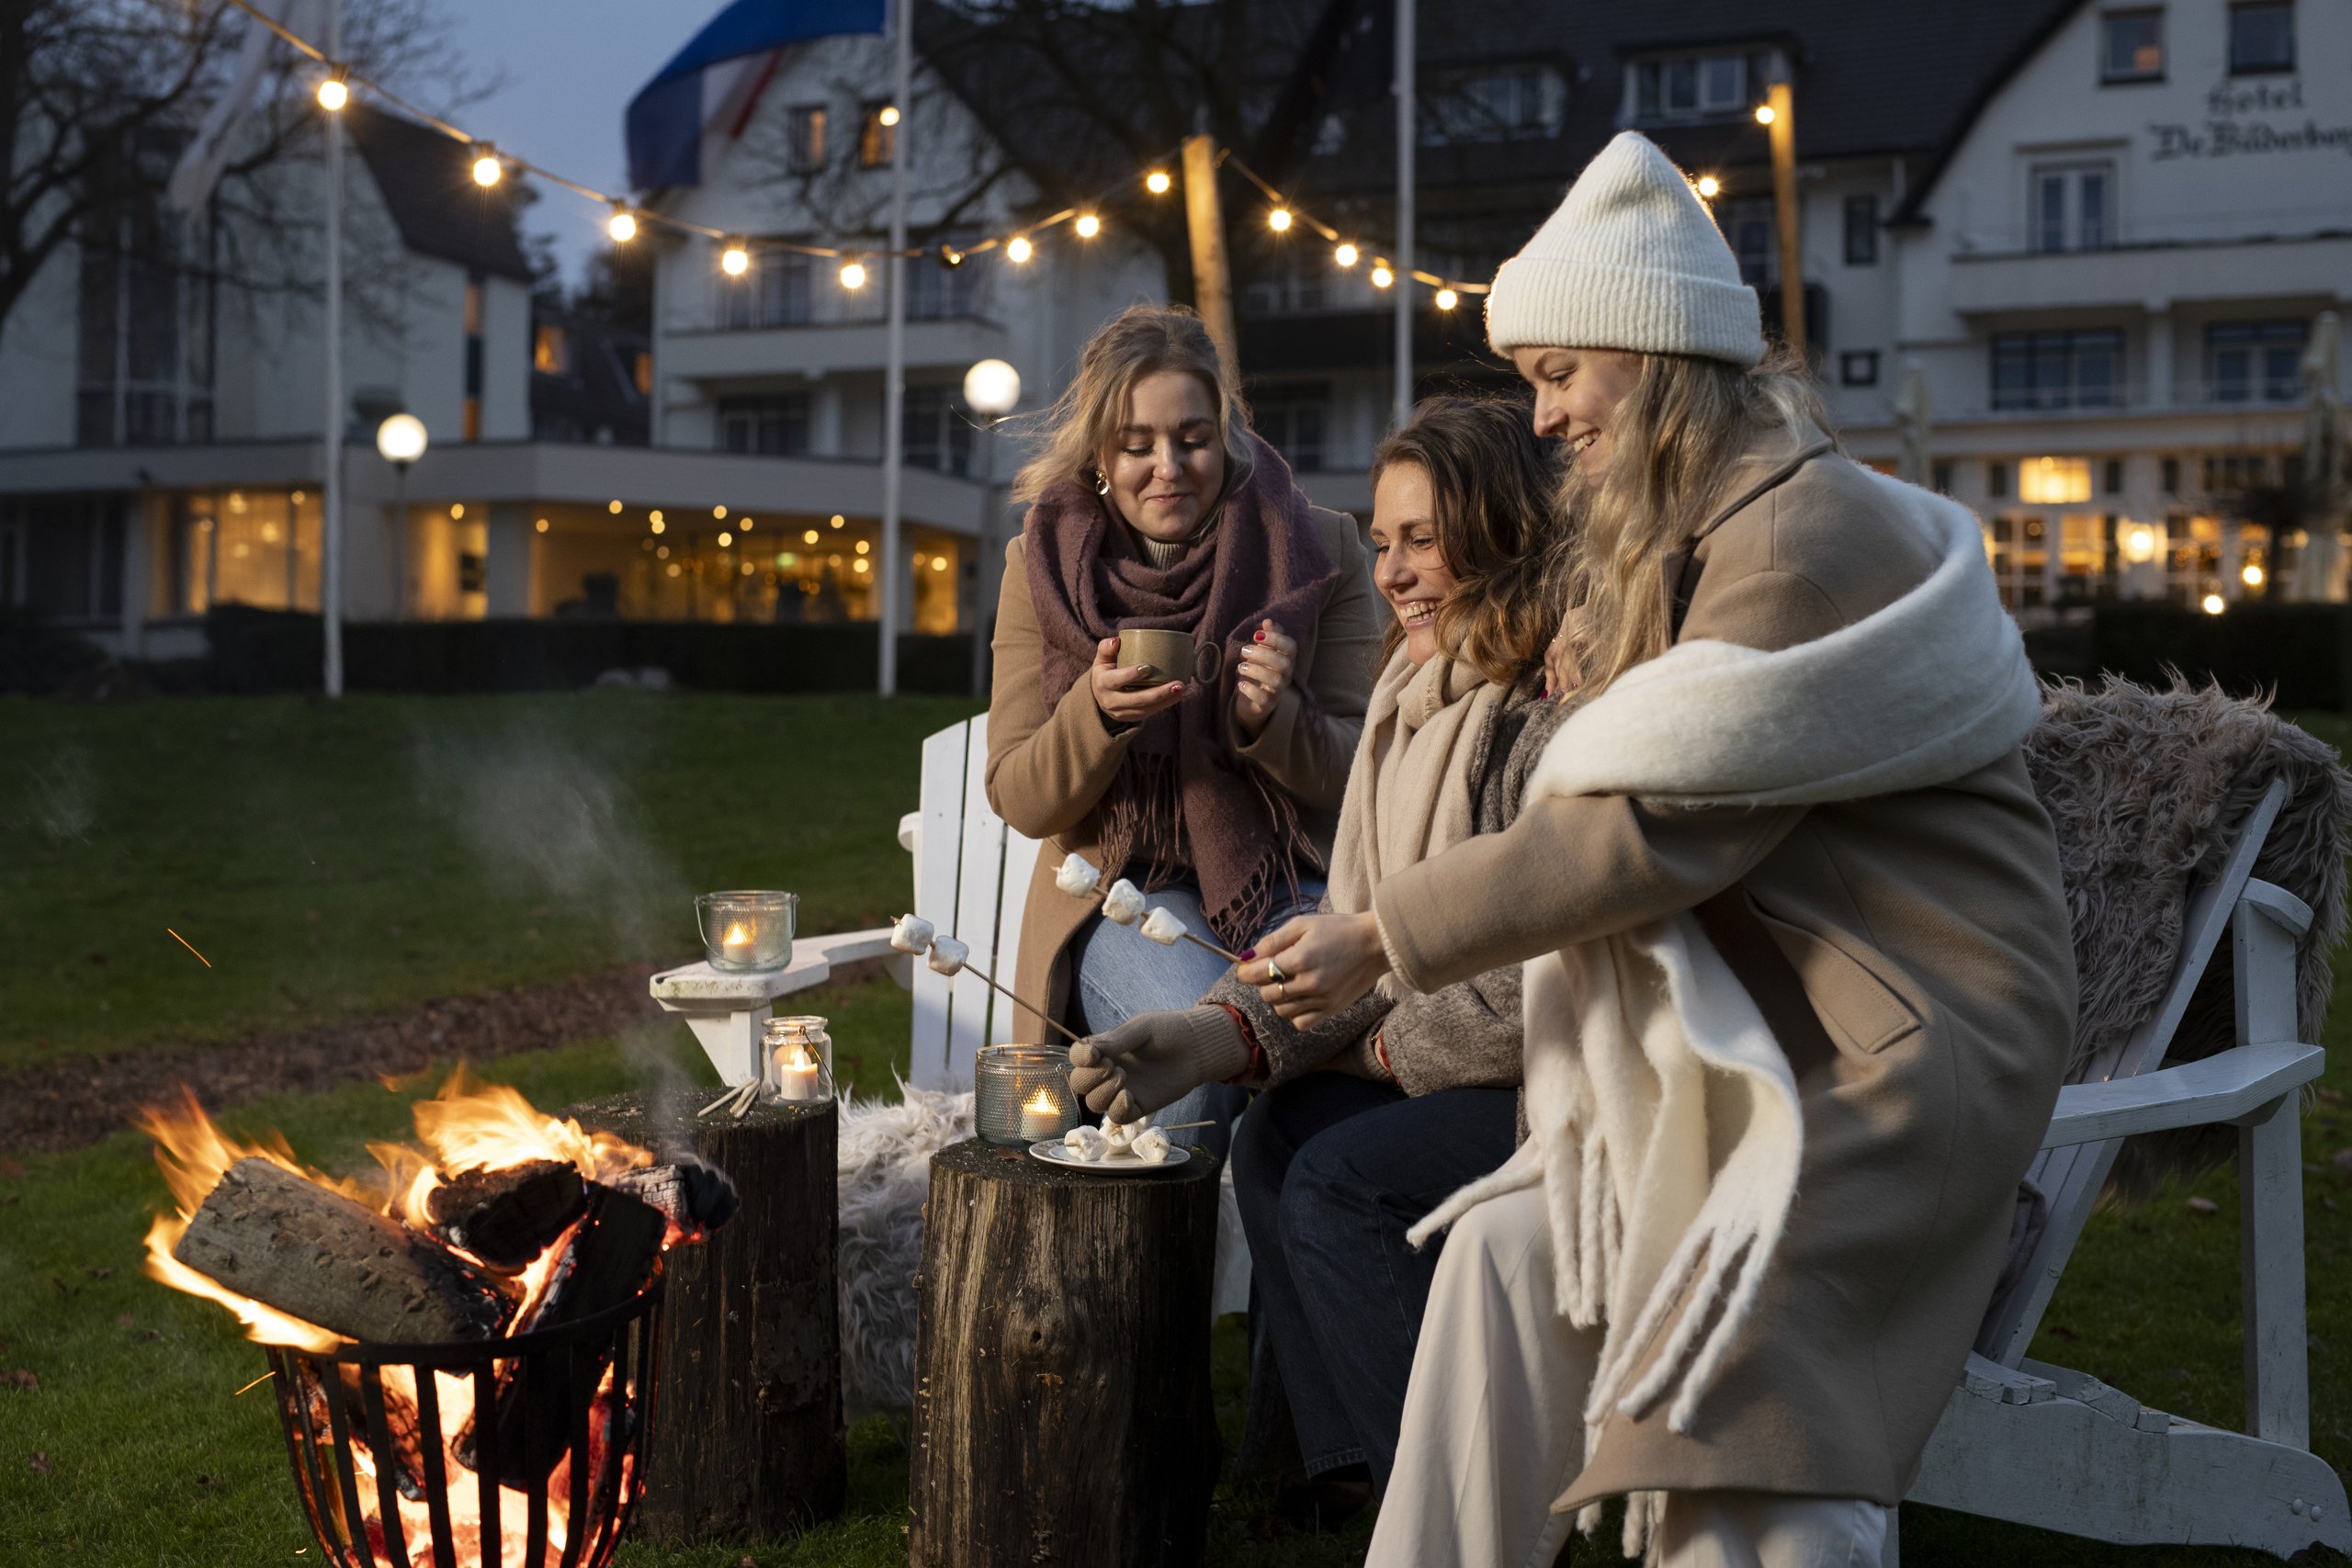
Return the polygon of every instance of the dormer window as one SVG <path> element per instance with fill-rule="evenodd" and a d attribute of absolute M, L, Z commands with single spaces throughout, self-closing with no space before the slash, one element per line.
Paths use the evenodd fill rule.
<path fill-rule="evenodd" d="M 1743 113 L 1763 94 L 1769 78 L 1769 57 L 1761 53 L 1727 51 L 1657 57 L 1632 62 L 1626 67 L 1626 119 L 1634 124 L 1666 123 Z"/>

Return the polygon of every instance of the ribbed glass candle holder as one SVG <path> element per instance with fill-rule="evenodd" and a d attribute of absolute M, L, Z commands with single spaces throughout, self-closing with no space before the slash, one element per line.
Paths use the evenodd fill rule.
<path fill-rule="evenodd" d="M 702 894 L 695 898 L 697 919 L 708 963 L 715 971 L 740 973 L 782 969 L 789 965 L 792 954 L 798 896 L 787 892 L 747 890 Z"/>
<path fill-rule="evenodd" d="M 1017 1146 L 1059 1139 L 1079 1122 L 1078 1100 L 1070 1086 L 1068 1051 L 1042 1044 L 1007 1044 L 980 1048 L 975 1063 L 975 1121 L 979 1137 L 994 1145 Z"/>

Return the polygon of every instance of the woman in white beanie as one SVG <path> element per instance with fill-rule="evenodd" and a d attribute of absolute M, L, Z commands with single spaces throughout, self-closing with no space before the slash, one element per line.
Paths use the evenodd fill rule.
<path fill-rule="evenodd" d="M 1261 941 L 1240 976 L 1302 1027 L 1356 999 L 1383 975 L 1420 992 L 1524 959 L 1526 1138 L 1502 1170 L 1455 1193 L 1414 1231 L 1424 1241 L 1446 1230 L 1370 1563 L 1550 1564 L 1572 1525 L 1596 1526 L 1603 1499 L 1627 1498 L 1623 1547 L 1673 1565 L 1875 1565 L 2007 1257 L 2020 1179 L 2046 1126 L 2072 1034 L 2076 981 L 2052 831 L 2027 781 L 2018 744 L 2039 712 L 2038 687 L 1988 572 L 1976 519 L 1948 501 L 1862 469 L 1838 453 L 1803 376 L 1765 361 L 1758 307 L 1702 204 L 1653 144 L 1627 132 L 1597 157 L 1489 295 L 1489 337 L 1537 389 L 1536 427 L 1573 453 L 1562 502 L 1576 516 L 1572 711 L 1544 753 L 1517 822 L 1385 877 L 1366 913 L 1297 919 Z"/>

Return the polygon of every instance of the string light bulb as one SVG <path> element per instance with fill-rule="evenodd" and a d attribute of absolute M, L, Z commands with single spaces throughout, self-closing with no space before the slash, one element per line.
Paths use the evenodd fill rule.
<path fill-rule="evenodd" d="M 638 231 L 638 222 L 634 215 L 626 208 L 616 204 L 608 221 L 607 231 L 610 237 L 616 243 L 625 243 L 634 239 Z"/>
<path fill-rule="evenodd" d="M 1165 170 L 1154 169 L 1146 174 L 1145 183 L 1147 190 L 1153 195 L 1163 195 L 1169 193 L 1172 184 L 1170 175 Z"/>
<path fill-rule="evenodd" d="M 349 94 L 346 78 L 348 67 L 337 66 L 333 73 L 320 83 L 316 90 L 317 102 L 323 110 L 332 113 L 340 112 L 348 105 Z"/>
<path fill-rule="evenodd" d="M 1278 206 L 1269 212 L 1267 220 L 1270 229 L 1276 232 L 1285 232 L 1291 228 L 1293 221 L 1293 213 L 1285 207 Z"/>
<path fill-rule="evenodd" d="M 1777 118 L 1777 112 L 1771 105 L 1768 103 L 1758 105 L 1753 114 L 1757 123 L 1768 127 L 1774 123 Z"/>
<path fill-rule="evenodd" d="M 721 270 L 729 276 L 740 277 L 745 275 L 749 269 L 750 260 L 747 249 L 741 241 L 729 242 L 721 254 L 720 260 Z"/>
<path fill-rule="evenodd" d="M 1008 259 L 1016 265 L 1025 264 L 1032 258 L 1034 249 L 1030 241 L 1024 236 L 1016 235 L 1009 241 L 1005 248 Z"/>
<path fill-rule="evenodd" d="M 1434 296 L 1434 302 L 1438 310 L 1451 311 L 1459 304 L 1459 297 L 1456 291 L 1451 288 L 1441 288 Z"/>
<path fill-rule="evenodd" d="M 712 514 L 715 520 L 724 520 L 728 515 L 728 509 L 723 503 L 713 506 Z M 748 522 L 745 526 L 749 526 Z"/>
<path fill-rule="evenodd" d="M 2243 570 L 2241 573 L 2242 581 L 2249 587 L 2259 587 L 2265 580 L 2264 569 L 2258 564 L 2249 563 Z"/>
<path fill-rule="evenodd" d="M 895 127 L 899 121 L 900 116 L 899 108 L 894 105 L 884 105 L 878 111 L 876 118 L 879 124 L 886 128 Z"/>
<path fill-rule="evenodd" d="M 1101 230 L 1101 220 L 1097 215 L 1090 212 L 1079 215 L 1074 223 L 1075 231 L 1080 238 L 1091 239 L 1098 235 Z"/>
<path fill-rule="evenodd" d="M 1703 199 L 1713 200 L 1720 192 L 1721 186 L 1718 179 L 1713 175 L 1702 175 L 1692 185 L 1697 195 Z"/>
<path fill-rule="evenodd" d="M 2219 592 L 2209 592 L 2203 596 L 2199 606 L 2206 615 L 2218 616 L 2225 612 L 2227 603 Z"/>
<path fill-rule="evenodd" d="M 477 185 L 486 188 L 496 186 L 503 176 L 503 164 L 494 149 L 487 143 L 477 143 L 478 153 L 471 166 L 472 178 Z"/>
<path fill-rule="evenodd" d="M 1342 268 L 1353 267 L 1359 258 L 1358 247 L 1352 243 L 1341 243 L 1335 248 L 1334 256 L 1337 265 Z"/>
<path fill-rule="evenodd" d="M 939 257 L 944 265 L 951 269 L 960 267 L 966 258 L 965 253 L 952 245 L 943 243 L 939 248 Z"/>
<path fill-rule="evenodd" d="M 1385 289 L 1391 287 L 1395 281 L 1394 275 L 1389 266 L 1383 263 L 1375 265 L 1369 275 L 1371 283 L 1377 288 Z"/>
<path fill-rule="evenodd" d="M 854 291 L 863 288 L 868 279 L 865 265 L 857 261 L 848 261 L 840 268 L 839 279 L 844 288 Z"/>

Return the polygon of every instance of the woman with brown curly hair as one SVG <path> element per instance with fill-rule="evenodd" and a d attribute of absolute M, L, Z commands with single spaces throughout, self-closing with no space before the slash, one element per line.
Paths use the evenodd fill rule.
<path fill-rule="evenodd" d="M 1430 995 L 1379 990 L 1339 1019 L 1302 1033 L 1227 973 L 1194 1010 L 1146 1014 L 1074 1049 L 1075 1084 L 1116 1119 L 1153 1111 L 1212 1074 L 1265 1088 L 1234 1135 L 1234 1181 L 1254 1266 L 1252 1436 L 1269 1433 L 1286 1398 L 1306 1482 L 1284 1506 L 1330 1519 L 1388 1478 L 1419 1317 L 1438 1254 L 1408 1246 L 1405 1231 L 1443 1194 L 1498 1168 L 1513 1150 L 1522 1035 L 1516 964 L 1472 976 Z M 1515 818 L 1522 785 L 1559 716 L 1544 697 L 1541 658 L 1554 624 L 1545 585 L 1552 550 L 1551 468 L 1522 403 L 1442 397 L 1427 401 L 1377 449 L 1373 467 L 1374 582 L 1393 613 L 1340 818 L 1326 908 L 1364 911 L 1380 881 L 1476 833 L 1500 832 Z M 1245 1445 L 1244 1466 L 1283 1460 L 1256 1442 Z"/>
<path fill-rule="evenodd" d="M 1014 829 L 1044 841 L 1022 922 L 1014 989 L 1088 1031 L 1111 1028 L 1137 1011 L 1193 1001 L 1226 965 L 1191 943 L 1163 948 L 1056 887 L 1053 874 L 1067 853 L 1083 854 L 1110 880 L 1125 876 L 1199 933 L 1237 951 L 1317 897 L 1369 684 L 1380 619 L 1352 519 L 1310 506 L 1280 456 L 1249 429 L 1246 410 L 1200 319 L 1182 308 L 1136 306 L 1100 329 L 1083 349 L 1078 376 L 1048 417 L 1038 455 L 1016 478 L 1015 498 L 1031 502 L 1022 534 L 1008 548 L 999 611 L 985 778 L 989 803 Z M 1195 677 L 1147 682 L 1144 667 L 1120 662 L 1118 634 L 1128 627 L 1182 631 L 1206 650 Z M 1204 1099 L 1170 1122 L 1216 1113 Z"/>

